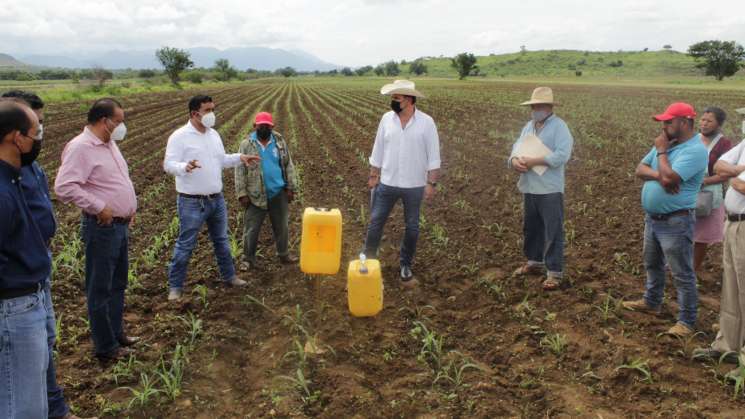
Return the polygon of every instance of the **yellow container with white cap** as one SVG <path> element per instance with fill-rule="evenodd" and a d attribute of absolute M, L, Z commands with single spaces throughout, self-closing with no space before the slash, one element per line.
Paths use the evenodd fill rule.
<path fill-rule="evenodd" d="M 306 208 L 303 213 L 300 258 L 300 265 L 301 271 L 307 274 L 318 274 L 333 275 L 339 272 L 341 261 L 342 227 L 342 216 L 339 209 L 312 208 Z"/>
<path fill-rule="evenodd" d="M 350 262 L 348 269 L 348 280 L 347 284 L 348 300 L 349 309 L 352 315 L 358 317 L 376 316 L 383 309 L 383 285 L 381 269 L 379 260 L 372 259 L 367 260 L 364 254 L 360 254 L 360 259 Z"/>

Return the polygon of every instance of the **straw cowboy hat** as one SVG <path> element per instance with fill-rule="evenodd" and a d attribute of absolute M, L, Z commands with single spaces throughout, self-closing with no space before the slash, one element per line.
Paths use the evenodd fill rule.
<path fill-rule="evenodd" d="M 740 108 L 735 110 L 736 112 L 740 114 L 745 115 L 745 106 L 744 108 Z"/>
<path fill-rule="evenodd" d="M 558 103 L 554 101 L 552 89 L 548 87 L 536 87 L 533 92 L 530 100 L 525 102 L 521 103 L 522 106 L 537 104 L 545 104 L 558 105 Z"/>
<path fill-rule="evenodd" d="M 416 97 L 425 98 L 423 94 L 415 89 L 415 83 L 408 80 L 397 80 L 392 83 L 384 85 L 379 92 L 383 95 L 390 95 L 397 94 Z"/>

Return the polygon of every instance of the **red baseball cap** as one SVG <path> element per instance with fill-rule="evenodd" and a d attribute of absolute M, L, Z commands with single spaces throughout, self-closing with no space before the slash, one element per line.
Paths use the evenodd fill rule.
<path fill-rule="evenodd" d="M 653 116 L 653 119 L 657 121 L 668 121 L 673 119 L 677 117 L 681 117 L 685 118 L 692 119 L 696 117 L 696 113 L 693 107 L 689 104 L 682 102 L 677 102 L 668 106 L 668 107 L 663 114 Z"/>
<path fill-rule="evenodd" d="M 256 116 L 255 118 L 254 125 L 266 124 L 271 126 L 273 127 L 274 126 L 272 116 L 269 112 L 259 112 Z"/>

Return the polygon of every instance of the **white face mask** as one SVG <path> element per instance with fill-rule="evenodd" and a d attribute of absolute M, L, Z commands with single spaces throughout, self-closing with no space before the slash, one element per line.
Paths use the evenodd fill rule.
<path fill-rule="evenodd" d="M 43 128 L 43 124 L 39 124 L 39 129 L 38 127 L 37 136 L 33 139 L 38 140 L 42 140 L 43 138 L 44 129 Z"/>
<path fill-rule="evenodd" d="M 743 121 L 742 126 L 742 133 L 745 134 L 745 121 Z"/>
<path fill-rule="evenodd" d="M 211 128 L 215 125 L 216 121 L 216 116 L 213 111 L 208 113 L 201 117 L 201 122 L 206 128 Z"/>
<path fill-rule="evenodd" d="M 121 141 L 125 138 L 127 131 L 127 129 L 124 123 L 125 122 L 121 122 L 111 133 L 111 140 L 116 141 Z"/>

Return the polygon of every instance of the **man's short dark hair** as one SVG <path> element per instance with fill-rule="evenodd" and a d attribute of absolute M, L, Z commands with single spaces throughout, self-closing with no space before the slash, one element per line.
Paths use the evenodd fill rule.
<path fill-rule="evenodd" d="M 97 122 L 102 118 L 112 118 L 117 108 L 123 109 L 122 105 L 116 99 L 110 98 L 103 98 L 95 101 L 88 113 L 87 119 L 89 124 L 93 124 Z"/>
<path fill-rule="evenodd" d="M 38 110 L 44 108 L 45 105 L 42 99 L 37 95 L 31 92 L 20 90 L 12 90 L 2 94 L 2 98 L 18 98 L 23 100 L 30 106 L 32 110 Z"/>
<path fill-rule="evenodd" d="M 726 112 L 722 109 L 718 107 L 710 106 L 711 107 L 706 107 L 703 112 L 705 113 L 709 113 L 713 114 L 717 122 L 720 127 L 723 125 L 726 120 Z"/>
<path fill-rule="evenodd" d="M 190 99 L 189 104 L 189 113 L 200 110 L 202 104 L 207 103 L 213 102 L 212 97 L 205 95 L 196 95 Z"/>
<path fill-rule="evenodd" d="M 0 101 L 0 140 L 10 133 L 17 130 L 26 135 L 31 128 L 32 124 L 25 110 L 16 102 L 9 100 Z"/>

